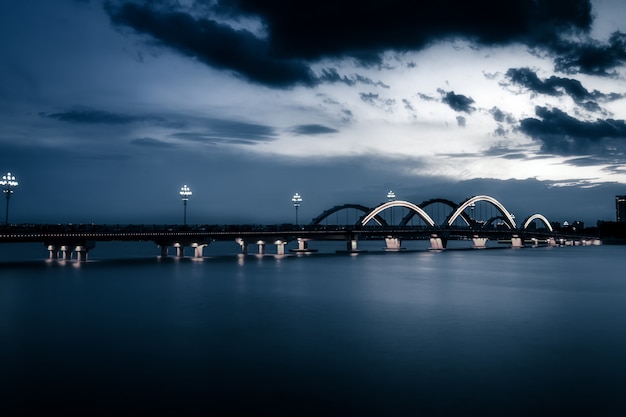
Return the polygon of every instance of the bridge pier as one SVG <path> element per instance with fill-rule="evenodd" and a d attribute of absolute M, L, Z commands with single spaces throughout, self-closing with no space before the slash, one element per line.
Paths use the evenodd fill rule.
<path fill-rule="evenodd" d="M 395 251 L 404 249 L 401 246 L 401 239 L 397 237 L 387 236 L 385 239 L 386 245 L 385 250 L 393 250 Z"/>
<path fill-rule="evenodd" d="M 209 244 L 203 243 L 192 243 L 191 247 L 195 248 L 194 249 L 194 257 L 197 258 L 202 258 L 203 256 L 203 249 Z"/>
<path fill-rule="evenodd" d="M 256 243 L 258 247 L 258 254 L 261 255 L 265 254 L 265 241 L 260 240 L 256 242 Z"/>
<path fill-rule="evenodd" d="M 442 250 L 446 249 L 447 243 L 447 239 L 445 238 L 440 237 L 436 234 L 432 234 L 430 238 L 431 250 Z"/>
<path fill-rule="evenodd" d="M 317 252 L 317 249 L 310 249 L 308 246 L 308 239 L 301 238 L 297 238 L 298 245 L 298 249 L 290 249 L 290 252 L 299 253 L 310 253 Z"/>
<path fill-rule="evenodd" d="M 480 237 L 476 235 L 472 238 L 473 244 L 473 248 L 481 249 L 482 248 L 486 248 L 487 246 L 487 241 L 490 239 L 486 238 Z"/>
<path fill-rule="evenodd" d="M 514 248 L 522 248 L 524 247 L 524 243 L 522 238 L 521 238 L 517 235 L 513 235 L 511 239 L 511 247 Z"/>
<path fill-rule="evenodd" d="M 242 238 L 236 238 L 235 241 L 241 246 L 242 254 L 247 255 L 248 253 L 248 243 Z"/>
<path fill-rule="evenodd" d="M 49 259 L 58 259 L 59 249 L 54 245 L 47 245 L 47 248 L 49 252 Z"/>
<path fill-rule="evenodd" d="M 281 241 L 282 240 L 278 240 L 273 243 L 276 245 L 277 249 L 277 255 L 284 255 L 285 253 L 285 246 L 287 242 Z"/>

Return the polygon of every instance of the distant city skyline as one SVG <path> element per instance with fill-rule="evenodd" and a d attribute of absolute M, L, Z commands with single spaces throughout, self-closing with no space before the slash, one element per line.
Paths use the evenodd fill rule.
<path fill-rule="evenodd" d="M 386 200 L 388 190 L 415 204 L 436 197 L 458 202 L 478 194 L 492 195 L 521 218 L 539 211 L 556 222 L 615 220 L 615 195 L 626 195 L 626 6 L 619 0 L 528 0 L 468 2 L 392 2 L 319 1 L 302 13 L 301 5 L 291 2 L 229 1 L 29 0 L 0 4 L 0 171 L 14 173 L 21 185 L 11 198 L 11 222 L 182 223 L 181 185 L 186 184 L 194 191 L 187 208 L 188 223 L 278 223 L 294 221 L 293 194 L 298 192 L 304 200 L 297 215 L 302 224 L 334 205 L 357 203 L 372 207 Z"/>

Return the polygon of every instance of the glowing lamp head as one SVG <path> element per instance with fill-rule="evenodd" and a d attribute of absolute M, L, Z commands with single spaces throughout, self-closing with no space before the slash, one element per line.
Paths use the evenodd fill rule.
<path fill-rule="evenodd" d="M 300 193 L 295 193 L 291 201 L 293 202 L 294 206 L 295 207 L 299 207 L 302 201 L 302 197 L 298 194 Z"/>
<path fill-rule="evenodd" d="M 388 201 L 394 201 L 396 197 L 396 196 L 394 192 L 390 190 L 387 194 L 387 197 Z"/>
<path fill-rule="evenodd" d="M 0 180 L 0 184 L 3 188 L 4 193 L 10 194 L 14 192 L 13 191 L 12 188 L 16 188 L 19 184 L 16 180 L 15 176 L 8 172 L 7 174 L 2 176 L 2 180 Z"/>
<path fill-rule="evenodd" d="M 187 201 L 192 194 L 191 190 L 190 189 L 187 185 L 183 185 L 179 193 L 182 199 L 182 200 Z"/>

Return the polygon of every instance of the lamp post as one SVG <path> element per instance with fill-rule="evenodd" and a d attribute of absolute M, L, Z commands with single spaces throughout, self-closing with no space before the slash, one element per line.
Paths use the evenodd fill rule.
<path fill-rule="evenodd" d="M 184 205 L 184 223 L 182 224 L 186 225 L 186 218 L 187 202 L 192 194 L 191 190 L 190 189 L 187 185 L 183 185 L 179 193 L 183 201 Z"/>
<path fill-rule="evenodd" d="M 1 185 L 6 196 L 6 208 L 5 221 L 5 225 L 9 225 L 8 224 L 9 202 L 11 194 L 15 191 L 12 189 L 18 186 L 18 182 L 16 180 L 15 176 L 8 172 L 7 174 L 2 176 L 2 180 L 0 180 L 0 187 Z"/>
<path fill-rule="evenodd" d="M 295 223 L 297 227 L 298 225 L 298 209 L 302 201 L 302 197 L 298 194 L 300 193 L 295 193 L 291 200 L 293 203 L 295 209 L 296 221 Z"/>
<path fill-rule="evenodd" d="M 391 190 L 387 193 L 387 198 L 389 203 L 390 202 L 394 201 L 396 197 L 395 193 Z M 393 207 L 391 207 L 391 220 L 392 226 L 394 222 Z"/>

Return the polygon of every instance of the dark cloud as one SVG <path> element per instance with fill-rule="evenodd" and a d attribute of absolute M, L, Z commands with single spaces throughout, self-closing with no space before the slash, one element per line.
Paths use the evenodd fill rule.
<path fill-rule="evenodd" d="M 69 123 L 88 124 L 128 124 L 143 121 L 145 118 L 97 110 L 74 110 L 65 112 L 46 115 L 45 113 L 40 114 L 44 117 L 46 117 Z"/>
<path fill-rule="evenodd" d="M 316 80 L 321 82 L 336 83 L 343 83 L 347 85 L 352 86 L 358 83 L 375 86 L 388 89 L 390 86 L 380 81 L 375 81 L 367 77 L 358 74 L 354 74 L 350 76 L 342 76 L 338 73 L 336 69 L 332 68 L 327 68 L 322 70 L 322 74 Z"/>
<path fill-rule="evenodd" d="M 298 134 L 303 135 L 317 135 L 324 134 L 337 133 L 338 130 L 321 125 L 317 124 L 309 124 L 305 125 L 299 125 L 292 128 L 291 131 Z"/>
<path fill-rule="evenodd" d="M 361 100 L 368 103 L 373 105 L 386 111 L 392 111 L 392 109 L 395 104 L 395 99 L 389 99 L 379 98 L 379 94 L 373 93 L 359 93 Z"/>
<path fill-rule="evenodd" d="M 556 53 L 555 64 L 555 70 L 568 73 L 582 73 L 603 76 L 614 75 L 614 69 L 626 62 L 626 34 L 619 32 L 614 32 L 605 44 L 596 41 L 576 42 L 557 40 L 550 45 L 550 49 Z"/>
<path fill-rule="evenodd" d="M 327 73 L 318 78 L 312 75 L 309 64 L 325 58 L 353 57 L 363 65 L 377 65 L 381 63 L 381 53 L 390 50 L 401 51 L 419 50 L 437 40 L 452 38 L 464 38 L 483 45 L 526 44 L 535 48 L 545 48 L 557 54 L 559 67 L 600 72 L 621 59 L 623 38 L 617 35 L 611 38 L 609 45 L 583 48 L 582 44 L 566 48 L 561 40 L 561 34 L 568 31 L 584 32 L 590 29 L 592 20 L 590 0 L 484 0 L 477 2 L 462 0 L 449 0 L 445 2 L 392 0 L 363 2 L 356 0 L 320 0 L 306 7 L 290 0 L 220 0 L 210 5 L 200 2 L 185 6 L 176 0 L 148 1 L 109 0 L 105 2 L 105 8 L 115 26 L 131 28 L 138 33 L 147 35 L 158 44 L 199 60 L 213 67 L 230 71 L 252 82 L 279 88 L 301 85 L 310 86 L 320 82 L 332 81 L 335 74 Z M 264 28 L 262 36 L 244 29 L 236 29 L 224 22 L 246 19 L 259 20 Z M 359 81 L 335 77 L 335 82 Z M 604 61 L 595 56 L 605 54 Z"/>
<path fill-rule="evenodd" d="M 172 48 L 183 54 L 200 60 L 213 67 L 232 71 L 250 81 L 274 87 L 288 87 L 296 84 L 313 85 L 315 81 L 312 72 L 301 60 L 276 56 L 270 49 L 271 45 L 266 41 L 245 30 L 236 30 L 229 26 L 208 18 L 198 18 L 172 7 L 163 6 L 166 2 L 148 2 L 141 4 L 121 2 L 115 7 L 113 2 L 106 2 L 106 8 L 114 25 L 131 27 L 139 33 L 149 35 L 161 45 Z"/>
<path fill-rule="evenodd" d="M 581 155 L 592 153 L 605 156 L 618 157 L 624 159 L 624 153 L 626 149 L 626 124 L 625 120 L 601 119 L 594 121 L 585 121 L 577 119 L 558 109 L 553 109 L 537 106 L 535 110 L 538 118 L 527 118 L 520 121 L 520 130 L 541 143 L 541 147 L 543 152 L 565 155 Z"/>
<path fill-rule="evenodd" d="M 426 101 L 434 101 L 438 100 L 436 98 L 422 93 L 418 93 L 418 97 L 423 100 Z"/>
<path fill-rule="evenodd" d="M 178 147 L 174 144 L 160 140 L 148 137 L 138 138 L 131 140 L 131 144 L 143 147 L 152 148 L 166 148 L 169 149 Z"/>
<path fill-rule="evenodd" d="M 535 93 L 553 96 L 561 96 L 566 93 L 569 96 L 579 105 L 587 110 L 596 112 L 601 111 L 601 107 L 597 104 L 596 100 L 610 101 L 622 98 L 622 95 L 613 93 L 611 94 L 604 94 L 596 90 L 590 92 L 584 87 L 580 81 L 574 79 L 552 76 L 542 81 L 534 71 L 529 68 L 512 68 L 507 71 L 506 75 L 512 82 L 521 86 Z"/>
<path fill-rule="evenodd" d="M 237 144 L 252 145 L 273 140 L 278 136 L 273 127 L 265 125 L 247 123 L 233 120 L 217 119 L 205 120 L 205 127 L 198 131 L 188 132 L 181 132 L 170 135 L 173 138 L 189 141 L 215 145 L 224 143 L 231 144 Z"/>
<path fill-rule="evenodd" d="M 475 102 L 472 98 L 459 94 L 455 94 L 454 91 L 446 92 L 438 88 L 438 92 L 442 95 L 442 101 L 455 111 L 460 112 L 472 113 L 476 109 L 471 105 Z"/>
<path fill-rule="evenodd" d="M 461 127 L 465 127 L 466 125 L 466 118 L 462 116 L 457 116 L 456 118 L 458 126 Z"/>
<path fill-rule="evenodd" d="M 515 119 L 512 114 L 508 113 L 505 112 L 498 108 L 499 107 L 494 106 L 489 112 L 494 118 L 494 120 L 500 123 L 506 123 L 511 124 L 515 123 Z"/>

